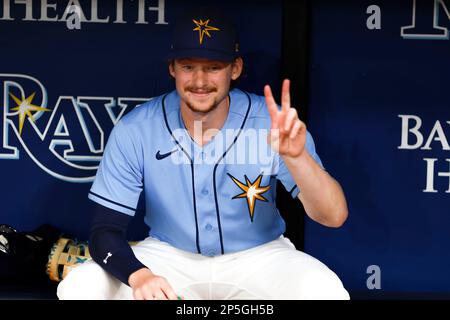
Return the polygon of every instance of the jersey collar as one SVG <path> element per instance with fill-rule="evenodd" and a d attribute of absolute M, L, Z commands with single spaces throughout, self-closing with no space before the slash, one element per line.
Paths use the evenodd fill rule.
<path fill-rule="evenodd" d="M 183 149 L 185 154 L 189 157 L 191 162 L 195 159 L 196 153 L 203 151 L 208 152 L 212 148 L 217 148 L 217 144 L 214 144 L 214 139 L 210 142 L 202 147 L 194 142 L 187 131 L 182 120 L 180 108 L 180 98 L 176 90 L 174 90 L 162 98 L 162 106 L 165 120 L 164 124 L 177 145 Z M 244 127 L 251 108 L 251 100 L 249 94 L 238 89 L 234 89 L 229 92 L 230 102 L 230 106 L 228 115 L 223 127 L 220 130 L 224 137 L 227 129 L 233 129 L 233 137 L 226 139 L 226 143 L 220 144 L 223 150 L 214 150 L 218 162 L 230 147 L 235 143 L 236 139 L 240 132 Z"/>

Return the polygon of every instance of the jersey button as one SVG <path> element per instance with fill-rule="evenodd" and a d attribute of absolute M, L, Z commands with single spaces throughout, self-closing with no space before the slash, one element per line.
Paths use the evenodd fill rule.
<path fill-rule="evenodd" d="M 208 224 L 207 224 L 205 228 L 207 231 L 211 231 L 213 229 L 212 225 Z"/>
<path fill-rule="evenodd" d="M 202 192 L 202 194 L 206 196 L 207 194 L 208 196 L 208 192 L 209 193 L 207 189 L 203 189 Z"/>
<path fill-rule="evenodd" d="M 203 160 L 207 159 L 206 158 L 206 154 L 203 152 L 200 153 L 200 158 Z"/>

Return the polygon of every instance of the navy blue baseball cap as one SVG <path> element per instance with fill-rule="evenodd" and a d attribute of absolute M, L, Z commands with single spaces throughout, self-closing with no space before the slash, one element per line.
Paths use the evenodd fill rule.
<path fill-rule="evenodd" d="M 169 59 L 190 58 L 202 58 L 230 62 L 234 61 L 234 59 L 240 56 L 238 38 L 236 29 L 233 22 L 215 9 L 198 9 L 182 16 L 176 21 L 172 30 L 171 45 L 168 57 Z"/>

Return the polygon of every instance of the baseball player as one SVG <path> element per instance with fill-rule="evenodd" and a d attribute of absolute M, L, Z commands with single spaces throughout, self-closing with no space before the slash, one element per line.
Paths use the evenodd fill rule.
<path fill-rule="evenodd" d="M 336 274 L 315 258 L 300 251 L 284 236 L 285 224 L 276 207 L 276 184 L 279 179 L 290 194 L 302 202 L 309 217 L 317 222 L 330 227 L 341 227 L 347 216 L 347 204 L 341 187 L 324 169 L 315 149 L 312 137 L 290 103 L 289 80 L 284 80 L 282 87 L 281 107 L 277 106 L 269 86 L 264 87 L 265 98 L 232 87 L 241 74 L 243 65 L 235 28 L 226 18 L 214 12 L 198 12 L 178 20 L 173 32 L 168 72 L 174 78 L 176 90 L 155 98 L 131 111 L 119 121 L 112 131 L 89 196 L 95 206 L 89 241 L 92 260 L 71 271 L 59 285 L 57 294 L 60 299 L 347 299 L 349 295 Z M 127 226 L 135 213 L 141 191 L 145 193 L 146 211 L 145 222 L 150 228 L 149 237 L 131 248 L 126 240 Z"/>

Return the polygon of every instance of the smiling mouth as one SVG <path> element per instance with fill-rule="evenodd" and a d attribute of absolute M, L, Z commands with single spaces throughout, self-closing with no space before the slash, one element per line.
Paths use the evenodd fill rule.
<path fill-rule="evenodd" d="M 211 91 L 206 91 L 208 92 L 200 91 L 188 91 L 193 95 L 199 97 L 205 97 L 209 95 L 209 94 L 213 92 Z"/>

